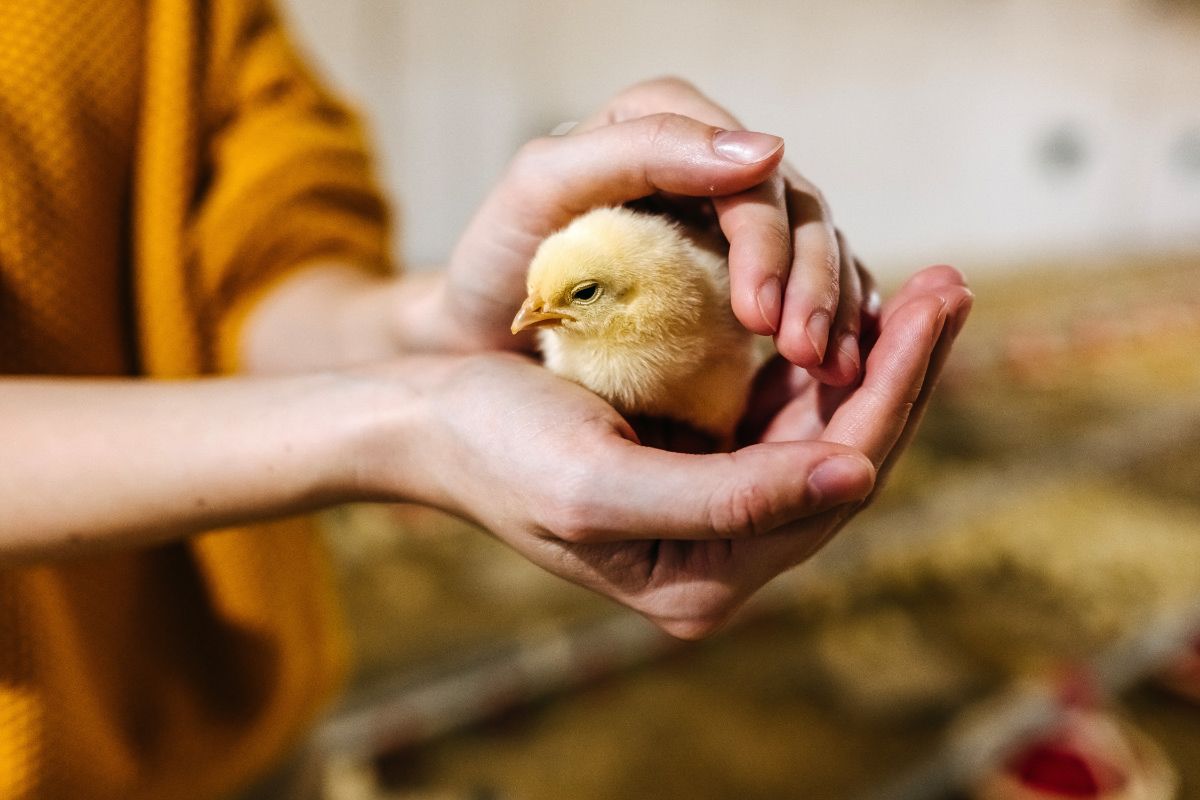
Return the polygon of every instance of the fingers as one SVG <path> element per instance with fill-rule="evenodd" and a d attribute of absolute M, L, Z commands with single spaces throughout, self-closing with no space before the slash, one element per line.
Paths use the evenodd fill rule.
<path fill-rule="evenodd" d="M 903 285 L 884 305 L 881 312 L 881 323 L 885 324 L 893 312 L 917 297 L 927 294 L 937 294 L 945 289 L 950 290 L 966 286 L 965 278 L 960 271 L 950 265 L 936 265 L 924 269 L 909 278 Z"/>
<path fill-rule="evenodd" d="M 938 380 L 951 351 L 954 342 L 964 326 L 973 306 L 973 295 L 963 286 L 957 306 L 950 305 L 949 316 L 931 356 L 923 385 L 910 413 L 907 425 L 881 467 L 877 488 L 890 473 L 896 462 L 916 434 Z"/>
<path fill-rule="evenodd" d="M 563 482 L 566 491 L 544 526 L 550 535 L 576 544 L 639 539 L 715 539 L 740 538 L 765 533 L 794 520 L 868 496 L 874 484 L 874 467 L 863 455 L 847 447 L 827 442 L 793 442 L 756 445 L 733 453 L 688 455 L 653 449 L 610 438 L 608 445 L 592 450 L 599 453 L 598 460 Z"/>
<path fill-rule="evenodd" d="M 902 304 L 889 303 L 879 338 L 868 359 L 862 385 L 849 397 L 832 417 L 823 438 L 861 449 L 877 467 L 882 467 L 898 444 L 906 443 L 910 424 L 914 430 L 918 419 L 914 412 L 919 401 L 927 397 L 945 351 L 937 349 L 948 320 L 952 315 L 955 323 L 949 330 L 952 338 L 971 297 L 957 273 L 949 274 L 936 269 L 922 272 L 901 290 Z"/>
<path fill-rule="evenodd" d="M 730 243 L 729 264 L 732 308 L 745 328 L 761 335 L 775 335 L 777 350 L 792 363 L 808 369 L 820 382 L 843 387 L 856 381 L 861 371 L 862 354 L 859 342 L 866 294 L 865 275 L 873 292 L 875 283 L 857 262 L 844 237 L 833 227 L 826 204 L 818 191 L 793 171 L 785 168 L 749 191 L 726 197 L 716 197 L 713 201 L 722 229 Z"/>
<path fill-rule="evenodd" d="M 654 114 L 571 136 L 536 139 L 525 146 L 511 165 L 507 190 L 492 199 L 500 208 L 518 202 L 540 213 L 545 225 L 551 226 L 547 233 L 593 207 L 626 203 L 659 191 L 699 197 L 736 194 L 762 183 L 772 174 L 782 157 L 783 140 L 767 134 L 724 130 L 675 114 Z"/>
<path fill-rule="evenodd" d="M 842 280 L 842 267 L 837 238 L 825 202 L 818 191 L 796 174 L 789 179 L 786 197 L 791 231 L 792 266 L 785 293 L 783 314 L 776 342 L 779 352 L 791 362 L 806 369 L 815 370 L 825 361 L 834 327 Z"/>
<path fill-rule="evenodd" d="M 770 336 L 778 333 L 783 307 L 783 287 L 787 285 L 792 264 L 789 220 L 784 200 L 784 181 L 777 173 L 757 186 L 734 196 L 713 198 L 721 229 L 730 243 L 728 258 L 732 308 L 739 321 L 749 330 L 757 334 Z"/>
<path fill-rule="evenodd" d="M 819 381 L 834 386 L 846 386 L 855 382 L 861 370 L 862 355 L 859 342 L 862 325 L 864 290 L 862 279 L 864 272 L 859 268 L 848 243 L 840 232 L 836 232 L 836 240 L 838 244 L 840 268 L 839 297 L 825 358 L 821 365 L 810 372 Z"/>
<path fill-rule="evenodd" d="M 773 335 L 778 332 L 783 312 L 783 292 L 788 283 L 793 262 L 790 226 L 782 176 L 776 172 L 762 183 L 742 192 L 715 197 L 714 202 L 721 228 L 730 243 L 729 257 L 732 307 L 737 318 L 748 330 L 761 335 Z M 664 111 L 685 116 L 730 131 L 742 131 L 742 124 L 728 112 L 705 96 L 689 83 L 677 78 L 667 77 L 640 83 L 620 93 L 599 113 L 581 123 L 572 133 L 583 133 L 605 126 Z"/>
<path fill-rule="evenodd" d="M 732 309 L 745 328 L 760 335 L 776 335 L 778 351 L 794 364 L 810 369 L 820 381 L 847 386 L 858 377 L 862 358 L 858 344 L 861 286 L 854 258 L 841 250 L 824 199 L 812 184 L 786 166 L 764 183 L 739 193 L 711 192 L 722 229 L 730 243 L 729 261 Z M 617 95 L 603 110 L 573 129 L 574 136 L 663 111 L 686 116 L 733 132 L 742 129 L 739 121 L 684 80 L 661 78 L 633 86 Z"/>
<path fill-rule="evenodd" d="M 934 297 L 914 300 L 897 312 L 881 334 L 880 339 L 869 358 L 863 384 L 834 414 L 823 438 L 861 448 L 877 467 L 881 466 L 907 424 L 909 413 L 919 394 L 934 346 L 945 322 L 946 310 L 944 301 Z"/>

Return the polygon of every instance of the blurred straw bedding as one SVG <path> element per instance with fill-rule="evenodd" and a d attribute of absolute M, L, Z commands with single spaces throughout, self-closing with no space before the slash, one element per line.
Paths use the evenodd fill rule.
<path fill-rule="evenodd" d="M 1091 657 L 1144 624 L 1151 614 L 1200 597 L 1200 294 L 1200 271 L 1192 259 L 1128 265 L 1047 264 L 975 283 L 977 308 L 949 367 L 921 435 L 879 502 L 810 563 L 779 580 L 757 614 L 709 642 L 688 646 L 659 661 L 388 756 L 375 777 L 355 784 L 344 769 L 333 782 L 334 797 L 693 798 L 854 797 L 933 752 L 955 711 L 1021 675 L 1050 672 L 1068 660 Z M 426 510 L 353 507 L 332 512 L 325 520 L 360 658 L 359 697 L 390 676 L 418 673 L 550 628 L 593 622 L 624 612 L 539 571 L 470 526 Z M 1182 776 L 1182 797 L 1200 797 L 1200 707 L 1146 683 L 1124 699 L 1125 711 L 1162 746 Z"/>

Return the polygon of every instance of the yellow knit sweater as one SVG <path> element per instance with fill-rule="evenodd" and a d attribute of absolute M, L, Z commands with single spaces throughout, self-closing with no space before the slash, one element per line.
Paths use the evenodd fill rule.
<path fill-rule="evenodd" d="M 373 184 L 357 123 L 311 79 L 290 48 L 267 0 L 0 0 L 0 373 L 180 377 L 235 369 L 239 320 L 271 281 L 316 258 L 385 269 L 385 209 Z M 0 572 L 0 798 L 195 798 L 219 796 L 247 782 L 290 746 L 336 685 L 345 657 L 322 554 L 304 524 L 295 522 L 199 536 L 185 544 Z"/>

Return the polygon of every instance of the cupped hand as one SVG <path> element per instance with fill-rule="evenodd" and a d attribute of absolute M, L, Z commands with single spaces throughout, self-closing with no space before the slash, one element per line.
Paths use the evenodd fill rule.
<path fill-rule="evenodd" d="M 971 298 L 956 271 L 935 267 L 914 277 L 884 309 L 879 337 L 867 360 L 863 383 L 855 389 L 833 390 L 799 370 L 781 377 L 782 390 L 759 410 L 767 416 L 752 441 L 732 453 L 685 455 L 642 445 L 630 424 L 596 396 L 517 355 L 480 355 L 444 360 L 429 371 L 418 393 L 420 410 L 410 422 L 418 446 L 404 453 L 382 449 L 367 471 L 376 478 L 407 482 L 406 497 L 474 520 L 543 568 L 636 609 L 674 635 L 692 639 L 715 630 L 764 582 L 809 557 L 871 497 L 878 472 L 886 472 L 913 433 L 948 348 L 968 312 Z"/>
<path fill-rule="evenodd" d="M 871 500 L 913 437 L 951 347 L 970 311 L 973 299 L 960 273 L 949 267 L 932 267 L 917 274 L 883 307 L 877 341 L 863 341 L 867 356 L 862 384 L 852 389 L 825 386 L 804 371 L 782 361 L 765 379 L 747 424 L 748 437 L 734 456 L 771 444 L 825 441 L 842 444 L 871 459 L 877 477 L 868 496 L 773 527 L 763 526 L 761 535 L 703 540 L 666 540 L 574 547 L 564 555 L 575 568 L 588 570 L 593 588 L 621 599 L 676 636 L 693 639 L 716 631 L 761 585 L 812 556 Z"/>
<path fill-rule="evenodd" d="M 815 187 L 782 161 L 783 141 L 773 135 L 745 131 L 732 116 L 682 80 L 662 79 L 632 86 L 566 136 L 537 138 L 522 149 L 473 219 L 451 256 L 443 299 L 444 313 L 468 348 L 529 349 L 531 339 L 510 337 L 507 325 L 523 299 L 526 269 L 541 240 L 595 206 L 624 204 L 654 195 L 676 202 L 701 198 L 702 210 L 713 215 L 730 244 L 731 303 L 738 318 L 751 332 L 774 336 L 783 356 L 828 384 L 850 385 L 859 375 L 861 358 L 858 342 L 864 319 L 877 312 L 873 282 L 834 228 L 826 202 Z"/>
<path fill-rule="evenodd" d="M 392 386 L 397 378 L 414 387 L 413 400 L 398 417 L 403 430 L 371 435 L 370 455 L 360 460 L 360 495 L 368 499 L 401 499 L 438 507 L 474 521 L 547 570 L 649 613 L 648 600 L 690 620 L 687 596 L 665 597 L 687 585 L 652 587 L 672 565 L 655 554 L 675 543 L 699 556 L 707 545 L 722 554 L 731 542 L 744 541 L 866 497 L 874 484 L 875 466 L 853 447 L 825 441 L 780 441 L 755 445 L 732 453 L 692 456 L 641 445 L 629 423 L 603 400 L 582 387 L 558 377 L 523 355 L 494 353 L 374 365 L 362 369 L 380 387 Z M 692 566 L 700 572 L 706 564 L 698 559 Z M 737 581 L 736 574 L 716 576 Z"/>

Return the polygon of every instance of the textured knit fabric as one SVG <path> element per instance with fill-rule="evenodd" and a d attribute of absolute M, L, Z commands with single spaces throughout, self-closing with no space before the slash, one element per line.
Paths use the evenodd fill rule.
<path fill-rule="evenodd" d="M 236 369 L 238 322 L 275 280 L 314 260 L 335 260 L 385 270 L 385 217 L 354 118 L 322 91 L 297 60 L 266 0 L 0 0 L 0 373 L 182 377 Z M 129 553 L 0 571 L 0 798 L 181 798 L 220 797 L 253 779 L 291 746 L 335 687 L 345 659 L 324 557 L 304 522 L 290 522 L 198 536 L 188 542 Z"/>

